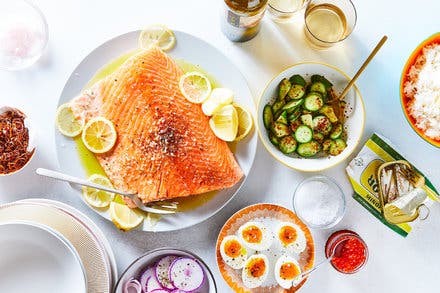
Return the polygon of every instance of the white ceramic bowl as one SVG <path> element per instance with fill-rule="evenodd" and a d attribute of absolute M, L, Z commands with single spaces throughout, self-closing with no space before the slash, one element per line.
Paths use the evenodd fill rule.
<path fill-rule="evenodd" d="M 291 157 L 284 154 L 279 150 L 270 142 L 267 131 L 264 126 L 262 113 L 265 105 L 273 100 L 276 96 L 279 82 L 284 78 L 288 78 L 295 74 L 300 74 L 309 82 L 311 75 L 316 74 L 322 75 L 332 82 L 335 90 L 338 95 L 341 93 L 350 80 L 349 76 L 337 68 L 328 64 L 313 62 L 305 62 L 292 65 L 273 78 L 268 84 L 262 94 L 258 103 L 257 116 L 257 125 L 260 138 L 268 152 L 278 161 L 289 167 L 300 171 L 313 172 L 324 170 L 339 164 L 351 154 L 359 143 L 363 132 L 365 121 L 365 110 L 363 101 L 360 93 L 356 86 L 353 86 L 344 99 L 347 103 L 347 117 L 345 123 L 345 127 L 347 134 L 347 147 L 342 153 L 336 156 L 323 157 L 319 158 L 307 158 Z"/>
<path fill-rule="evenodd" d="M 146 267 L 161 259 L 163 257 L 169 255 L 173 255 L 190 257 L 196 259 L 202 266 L 205 273 L 205 280 L 204 285 L 200 288 L 196 290 L 197 292 L 210 293 L 216 293 L 217 291 L 216 283 L 212 273 L 207 265 L 196 255 L 190 252 L 183 250 L 171 248 L 161 248 L 159 249 L 153 250 L 145 254 L 134 261 L 122 274 L 116 286 L 114 293 L 124 293 L 123 289 L 126 282 L 132 278 L 137 278 L 144 271 Z"/>
<path fill-rule="evenodd" d="M 29 138 L 28 151 L 32 151 L 33 149 L 33 152 L 31 156 L 27 162 L 19 169 L 12 172 L 6 174 L 0 173 L 0 177 L 3 176 L 7 176 L 15 174 L 19 172 L 25 168 L 30 162 L 35 155 L 36 151 L 36 133 L 35 129 L 32 124 L 32 122 L 28 115 L 23 111 L 22 112 L 21 107 L 9 106 L 0 105 L 0 114 L 12 109 L 17 110 L 23 113 L 26 117 L 24 120 L 25 127 L 28 129 L 29 134 Z"/>
<path fill-rule="evenodd" d="M 30 291 L 34 293 L 60 292 L 67 293 L 86 293 L 86 279 L 82 263 L 76 251 L 70 243 L 60 234 L 47 226 L 31 222 L 9 222 L 0 224 L 0 292 L 26 292 Z"/>

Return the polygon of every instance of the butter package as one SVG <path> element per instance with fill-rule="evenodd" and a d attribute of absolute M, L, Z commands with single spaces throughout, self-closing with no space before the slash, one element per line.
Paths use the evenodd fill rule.
<path fill-rule="evenodd" d="M 410 222 L 417 218 L 419 214 L 419 208 L 423 206 L 427 207 L 435 201 L 439 201 L 439 196 L 437 191 L 430 181 L 418 170 L 377 134 L 373 134 L 358 154 L 349 164 L 346 169 L 350 181 L 355 191 L 353 197 L 372 214 L 384 224 L 401 236 L 406 237 L 412 228 Z M 411 172 L 416 175 L 417 182 L 411 187 L 406 186 L 397 179 L 395 181 L 395 187 L 382 184 L 377 174 L 384 174 L 383 181 L 388 173 L 395 175 L 396 173 L 385 172 L 392 168 L 396 168 L 400 171 Z M 402 194 L 400 197 L 395 190 L 400 190 Z M 385 192 L 386 186 L 390 189 Z"/>

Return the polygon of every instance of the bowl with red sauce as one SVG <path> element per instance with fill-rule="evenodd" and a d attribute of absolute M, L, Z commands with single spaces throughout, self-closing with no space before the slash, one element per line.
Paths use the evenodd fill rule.
<path fill-rule="evenodd" d="M 332 266 L 338 271 L 345 274 L 352 274 L 357 272 L 364 267 L 368 259 L 368 248 L 366 244 L 357 233 L 349 230 L 341 230 L 333 233 L 328 239 L 325 248 L 326 257 L 330 257 L 334 249 L 335 253 L 331 260 Z"/>
<path fill-rule="evenodd" d="M 34 137 L 33 131 L 30 127 L 29 118 L 21 111 L 16 108 L 7 106 L 0 106 L 0 176 L 12 175 L 20 171 L 30 162 L 35 152 Z"/>

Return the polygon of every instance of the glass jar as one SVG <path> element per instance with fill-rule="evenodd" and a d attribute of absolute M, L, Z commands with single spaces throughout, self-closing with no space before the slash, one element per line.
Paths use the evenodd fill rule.
<path fill-rule="evenodd" d="M 325 254 L 327 258 L 331 256 L 334 249 L 335 253 L 332 258 L 331 263 L 334 268 L 338 271 L 345 274 L 351 274 L 355 273 L 365 266 L 368 259 L 368 248 L 366 244 L 363 240 L 357 233 L 350 230 L 341 230 L 333 233 L 328 239 L 325 246 Z"/>

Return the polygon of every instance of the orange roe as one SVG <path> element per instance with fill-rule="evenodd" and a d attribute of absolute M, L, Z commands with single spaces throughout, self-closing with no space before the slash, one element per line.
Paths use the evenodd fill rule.
<path fill-rule="evenodd" d="M 359 239 L 352 237 L 338 245 L 342 245 L 338 254 L 338 256 L 334 256 L 332 260 L 332 264 L 338 269 L 343 272 L 348 273 L 352 272 L 359 268 L 366 260 L 365 250 L 366 249 L 363 243 Z"/>

